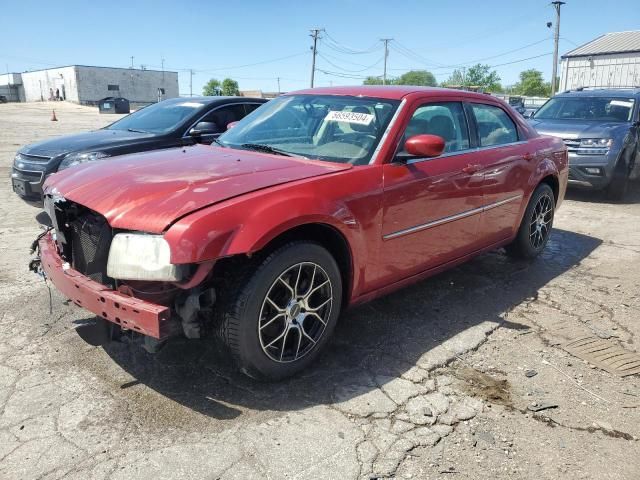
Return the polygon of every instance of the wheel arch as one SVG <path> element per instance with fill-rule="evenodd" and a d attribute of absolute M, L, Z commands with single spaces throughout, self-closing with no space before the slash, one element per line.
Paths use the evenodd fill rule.
<path fill-rule="evenodd" d="M 559 199 L 560 189 L 560 184 L 559 180 L 557 176 L 552 174 L 548 174 L 540 180 L 539 185 L 544 183 L 550 186 L 553 192 L 554 196 L 555 203 L 557 204 Z"/>
<path fill-rule="evenodd" d="M 264 238 L 255 254 L 266 255 L 287 243 L 306 240 L 319 244 L 328 250 L 336 261 L 341 274 L 343 287 L 342 303 L 345 307 L 350 300 L 353 283 L 354 260 L 352 249 L 346 236 L 337 228 L 327 223 L 321 222 L 311 222 L 297 225 L 280 232 L 268 239 Z"/>

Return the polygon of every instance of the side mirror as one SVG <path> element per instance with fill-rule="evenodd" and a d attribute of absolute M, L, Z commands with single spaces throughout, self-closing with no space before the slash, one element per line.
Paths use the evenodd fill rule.
<path fill-rule="evenodd" d="M 213 134 L 220 133 L 220 130 L 216 124 L 212 122 L 206 122 L 202 121 L 197 123 L 189 132 L 189 136 L 199 136 L 205 134 Z"/>
<path fill-rule="evenodd" d="M 234 127 L 235 127 L 238 122 L 239 121 L 232 121 L 227 124 L 226 129 L 228 130 Z"/>
<path fill-rule="evenodd" d="M 404 146 L 405 151 L 410 155 L 417 157 L 436 157 L 442 154 L 445 148 L 445 142 L 443 138 L 437 135 L 425 134 L 418 135 L 415 135 L 407 139 Z"/>

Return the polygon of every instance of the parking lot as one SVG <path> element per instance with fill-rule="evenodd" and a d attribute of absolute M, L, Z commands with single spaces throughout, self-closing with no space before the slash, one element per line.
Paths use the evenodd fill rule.
<path fill-rule="evenodd" d="M 85 341 L 93 317 L 69 303 L 27 268 L 30 244 L 40 231 L 33 217 L 39 212 L 14 196 L 9 180 L 13 155 L 20 146 L 43 138 L 104 126 L 119 116 L 99 116 L 97 109 L 63 103 L 0 104 L 0 219 L 2 338 L 0 342 L 0 478 L 73 478 L 344 479 L 376 478 L 533 479 L 637 479 L 640 471 L 640 376 L 619 377 L 569 353 L 564 347 L 572 340 L 588 336 L 610 341 L 633 353 L 640 349 L 640 185 L 633 185 L 625 202 L 613 205 L 594 192 L 571 192 L 556 216 L 554 233 L 543 256 L 532 263 L 511 261 L 500 251 L 484 255 L 460 267 L 345 313 L 328 350 L 313 367 L 291 380 L 273 384 L 257 383 L 234 371 L 231 364 L 210 340 L 172 342 L 155 356 L 125 341 L 97 347 Z M 56 108 L 57 122 L 50 121 L 51 109 Z"/>

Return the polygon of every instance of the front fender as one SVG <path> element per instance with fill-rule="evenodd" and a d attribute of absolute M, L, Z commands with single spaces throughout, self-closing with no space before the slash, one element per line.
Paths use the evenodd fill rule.
<path fill-rule="evenodd" d="M 194 213 L 178 221 L 165 233 L 165 238 L 171 247 L 171 262 L 175 264 L 198 263 L 238 254 L 250 254 L 259 250 L 279 235 L 293 228 L 307 224 L 322 224 L 332 226 L 344 236 L 354 256 L 363 251 L 366 256 L 366 245 L 361 226 L 345 204 L 341 202 L 326 200 L 309 191 L 291 195 L 251 195 L 227 202 L 223 205 L 209 207 Z"/>

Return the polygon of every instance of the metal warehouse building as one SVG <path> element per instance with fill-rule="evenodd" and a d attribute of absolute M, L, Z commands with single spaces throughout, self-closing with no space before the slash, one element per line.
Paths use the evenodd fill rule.
<path fill-rule="evenodd" d="M 61 99 L 81 104 L 92 105 L 106 97 L 123 97 L 134 103 L 146 104 L 156 102 L 160 93 L 161 100 L 178 96 L 178 72 L 122 68 L 73 65 L 19 73 L 11 73 L 0 75 L 0 95 L 5 95 L 9 101 L 30 102 L 51 100 L 58 90 Z"/>
<path fill-rule="evenodd" d="M 621 32 L 607 33 L 567 53 L 561 57 L 560 91 L 585 87 L 635 87 L 640 86 L 640 31 Z"/>

